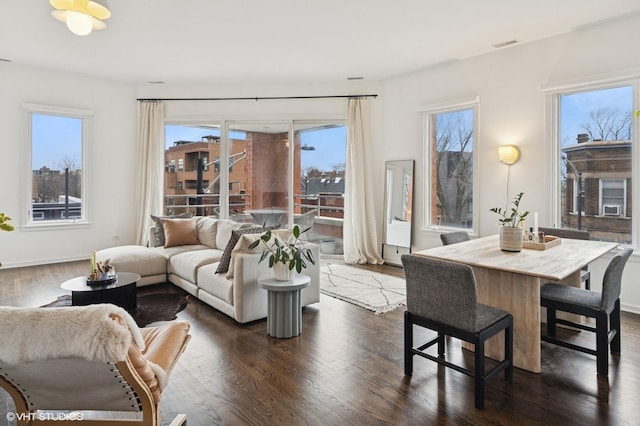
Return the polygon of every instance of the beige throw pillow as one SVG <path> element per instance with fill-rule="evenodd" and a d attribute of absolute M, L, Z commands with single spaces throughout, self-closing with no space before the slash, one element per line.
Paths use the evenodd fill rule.
<path fill-rule="evenodd" d="M 216 248 L 220 250 L 225 250 L 231 238 L 232 232 L 233 230 L 238 229 L 249 227 L 254 227 L 257 225 L 246 223 L 241 223 L 226 219 L 226 220 L 217 220 L 216 244 Z"/>
<path fill-rule="evenodd" d="M 200 243 L 197 237 L 196 228 L 196 224 L 197 218 L 190 218 L 186 219 L 162 219 L 162 221 L 165 237 L 165 242 L 164 246 L 165 248 L 184 245 L 194 245 Z"/>
<path fill-rule="evenodd" d="M 196 228 L 198 239 L 200 242 L 200 244 L 204 244 L 213 249 L 217 248 L 216 243 L 217 228 L 217 224 L 218 220 L 210 217 L 199 217 L 197 221 Z"/>

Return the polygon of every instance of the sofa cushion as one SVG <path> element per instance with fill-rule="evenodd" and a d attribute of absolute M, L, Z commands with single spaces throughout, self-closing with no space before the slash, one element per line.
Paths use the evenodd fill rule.
<path fill-rule="evenodd" d="M 261 234 L 252 234 L 250 233 L 241 235 L 238 241 L 235 245 L 231 253 L 230 261 L 226 276 L 228 278 L 234 278 L 235 258 L 238 253 L 261 253 L 265 248 L 265 244 L 260 244 L 256 247 L 250 250 L 248 246 L 261 237 Z M 277 238 L 282 241 L 287 241 L 292 237 L 292 233 L 291 229 L 276 229 L 272 231 L 272 237 Z"/>
<path fill-rule="evenodd" d="M 215 272 L 217 274 L 222 273 L 226 273 L 229 269 L 232 253 L 232 252 L 238 241 L 241 235 L 248 234 L 261 234 L 265 231 L 275 229 L 279 227 L 279 225 L 271 227 L 257 227 L 237 229 L 233 230 L 231 236 L 222 256 L 218 267 Z"/>
<path fill-rule="evenodd" d="M 243 223 L 236 222 L 231 220 L 218 220 L 217 224 L 216 241 L 216 248 L 223 250 L 225 249 L 231 237 L 232 231 L 236 229 L 246 228 L 251 227 L 255 227 L 255 224 Z"/>
<path fill-rule="evenodd" d="M 163 229 L 162 218 L 189 218 L 193 216 L 192 213 L 183 213 L 173 216 L 159 216 L 151 215 L 152 220 L 155 224 L 154 230 L 156 242 L 155 246 L 164 246 L 165 242 L 164 227 Z"/>
<path fill-rule="evenodd" d="M 177 219 L 162 219 L 165 237 L 165 242 L 164 247 L 166 248 L 176 246 L 200 244 L 196 232 L 196 218 L 179 218 Z"/>
<path fill-rule="evenodd" d="M 231 305 L 233 305 L 233 289 L 234 279 L 227 279 L 224 274 L 215 274 L 214 272 L 219 264 L 215 263 L 213 264 L 204 266 L 199 269 L 197 276 L 199 289 L 208 293 L 218 298 Z"/>
<path fill-rule="evenodd" d="M 116 272 L 131 272 L 140 274 L 141 277 L 166 274 L 167 260 L 163 254 L 154 249 L 143 246 L 135 245 L 125 245 L 99 250 L 97 253 L 97 260 L 102 261 L 110 258 Z"/>
<path fill-rule="evenodd" d="M 197 283 L 196 279 L 198 270 L 201 266 L 213 263 L 218 262 L 222 255 L 222 251 L 215 249 L 205 249 L 203 250 L 195 250 L 187 251 L 171 256 L 168 262 L 167 272 L 180 276 L 180 277 L 192 283 Z"/>
<path fill-rule="evenodd" d="M 217 224 L 218 220 L 213 218 L 208 217 L 199 217 L 197 221 L 196 228 L 198 239 L 200 243 L 205 245 L 213 249 L 217 248 L 216 244 Z"/>

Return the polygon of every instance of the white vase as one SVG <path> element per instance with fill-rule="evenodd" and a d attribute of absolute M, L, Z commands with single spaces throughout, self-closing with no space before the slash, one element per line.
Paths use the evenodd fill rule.
<path fill-rule="evenodd" d="M 500 249 L 504 251 L 516 252 L 520 252 L 523 247 L 523 229 L 519 227 L 502 226 L 500 229 Z"/>
<path fill-rule="evenodd" d="M 279 262 L 274 264 L 273 268 L 274 278 L 279 281 L 288 281 L 292 280 L 295 269 L 289 269 L 289 265 Z"/>

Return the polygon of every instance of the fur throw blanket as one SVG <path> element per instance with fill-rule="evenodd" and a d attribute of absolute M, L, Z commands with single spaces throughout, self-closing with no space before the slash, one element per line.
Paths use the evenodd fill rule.
<path fill-rule="evenodd" d="M 97 362 L 116 362 L 125 360 L 132 340 L 140 349 L 144 350 L 144 340 L 134 320 L 124 309 L 108 304 L 97 304 L 88 306 L 51 308 L 23 308 L 0 306 L 0 361 L 9 364 L 16 364 L 68 357 L 78 357 Z"/>

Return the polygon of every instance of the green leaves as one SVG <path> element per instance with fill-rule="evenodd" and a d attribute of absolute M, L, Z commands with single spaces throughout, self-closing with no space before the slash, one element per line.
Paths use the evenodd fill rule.
<path fill-rule="evenodd" d="M 0 212 L 0 230 L 8 232 L 15 230 L 14 226 L 9 223 L 12 220 L 11 217 L 7 216 L 3 213 Z"/>
<path fill-rule="evenodd" d="M 259 261 L 262 262 L 268 258 L 269 267 L 273 267 L 278 262 L 287 265 L 289 270 L 295 269 L 299 274 L 307 265 L 307 261 L 315 265 L 315 259 L 311 249 L 307 248 L 300 239 L 300 235 L 308 231 L 310 228 L 301 231 L 299 225 L 294 225 L 292 232 L 293 240 L 287 241 L 281 241 L 276 237 L 272 238 L 273 236 L 271 231 L 267 231 L 256 240 L 249 245 L 248 249 L 255 249 L 261 242 L 265 247 Z"/>
<path fill-rule="evenodd" d="M 518 210 L 521 200 L 525 192 L 521 192 L 515 196 L 513 202 L 513 207 L 509 210 L 498 207 L 489 209 L 491 211 L 503 217 L 498 220 L 504 226 L 517 227 L 528 216 L 529 212 L 527 211 L 523 212 Z"/>

